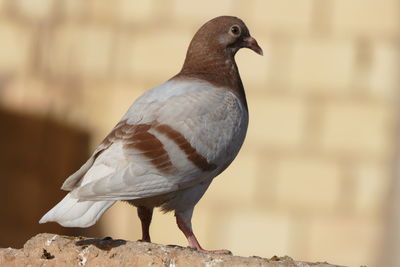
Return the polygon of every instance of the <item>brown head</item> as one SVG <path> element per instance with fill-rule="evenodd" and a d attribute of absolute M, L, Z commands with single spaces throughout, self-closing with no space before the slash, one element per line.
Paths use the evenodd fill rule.
<path fill-rule="evenodd" d="M 217 86 L 225 87 L 235 91 L 243 91 L 243 87 L 234 58 L 237 51 L 242 48 L 249 48 L 260 55 L 264 54 L 254 38 L 250 36 L 249 30 L 242 20 L 236 17 L 228 16 L 221 16 L 213 19 L 204 24 L 197 32 L 194 36 L 189 46 L 183 68 L 176 78 L 189 77 L 201 79 L 208 81 Z"/>

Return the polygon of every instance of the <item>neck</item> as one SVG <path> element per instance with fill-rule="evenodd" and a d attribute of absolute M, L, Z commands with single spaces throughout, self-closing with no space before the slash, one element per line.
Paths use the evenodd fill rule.
<path fill-rule="evenodd" d="M 205 53 L 190 53 L 191 49 L 188 51 L 182 70 L 172 79 L 185 78 L 190 78 L 204 80 L 217 87 L 220 87 L 231 91 L 244 101 L 247 107 L 244 89 L 234 57 L 234 54 L 229 51 L 215 51 L 211 53 L 204 48 L 199 50 Z"/>

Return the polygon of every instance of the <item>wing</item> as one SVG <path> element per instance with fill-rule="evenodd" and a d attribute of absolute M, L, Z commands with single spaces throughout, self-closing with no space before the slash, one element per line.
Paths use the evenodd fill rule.
<path fill-rule="evenodd" d="M 117 125 L 98 148 L 99 154 L 91 167 L 71 194 L 81 199 L 92 200 L 114 200 L 143 198 L 167 193 L 189 187 L 216 176 L 233 160 L 240 148 L 247 128 L 247 111 L 234 94 L 226 90 L 214 87 L 207 83 L 195 82 L 170 81 L 147 92 L 135 102 Z"/>

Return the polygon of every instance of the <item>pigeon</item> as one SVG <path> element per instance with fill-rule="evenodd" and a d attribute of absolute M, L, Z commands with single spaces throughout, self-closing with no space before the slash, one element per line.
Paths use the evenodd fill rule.
<path fill-rule="evenodd" d="M 160 207 L 163 212 L 174 211 L 178 227 L 186 237 L 190 248 L 200 251 L 208 251 L 201 247 L 192 229 L 191 220 L 194 208 L 205 192 L 214 178 L 226 169 L 237 155 L 244 141 L 247 130 L 249 117 L 244 89 L 234 57 L 237 51 L 242 48 L 248 48 L 261 55 L 263 51 L 255 40 L 242 20 L 232 16 L 219 16 L 205 23 L 195 34 L 189 45 L 184 63 L 180 72 L 167 81 L 147 91 L 134 101 L 120 121 L 105 138 L 87 161 L 63 183 L 61 189 L 69 192 L 62 200 L 41 218 L 40 223 L 56 222 L 65 227 L 88 227 L 94 225 L 105 211 L 117 201 L 125 201 L 136 207 L 142 228 L 142 241 L 151 242 L 149 230 L 154 207 Z M 226 249 L 209 252 L 220 253 L 227 253 Z"/>

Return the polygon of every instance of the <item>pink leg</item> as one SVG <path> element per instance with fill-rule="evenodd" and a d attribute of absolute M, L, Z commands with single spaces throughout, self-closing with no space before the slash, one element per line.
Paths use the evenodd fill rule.
<path fill-rule="evenodd" d="M 151 242 L 150 234 L 149 233 L 149 229 L 152 218 L 153 210 L 152 208 L 149 208 L 141 206 L 137 208 L 138 217 L 140 218 L 142 227 L 142 239 L 139 241 Z"/>
<path fill-rule="evenodd" d="M 185 214 L 181 214 L 177 213 L 175 214 L 176 218 L 176 221 L 179 228 L 184 234 L 186 237 L 189 243 L 189 247 L 190 247 L 197 250 L 202 252 L 206 252 L 218 254 L 233 254 L 228 250 L 206 250 L 202 248 L 194 234 L 191 227 L 190 222 L 185 221 L 184 215 L 187 215 Z M 191 214 L 190 212 L 190 216 L 189 221 L 191 218 Z"/>

